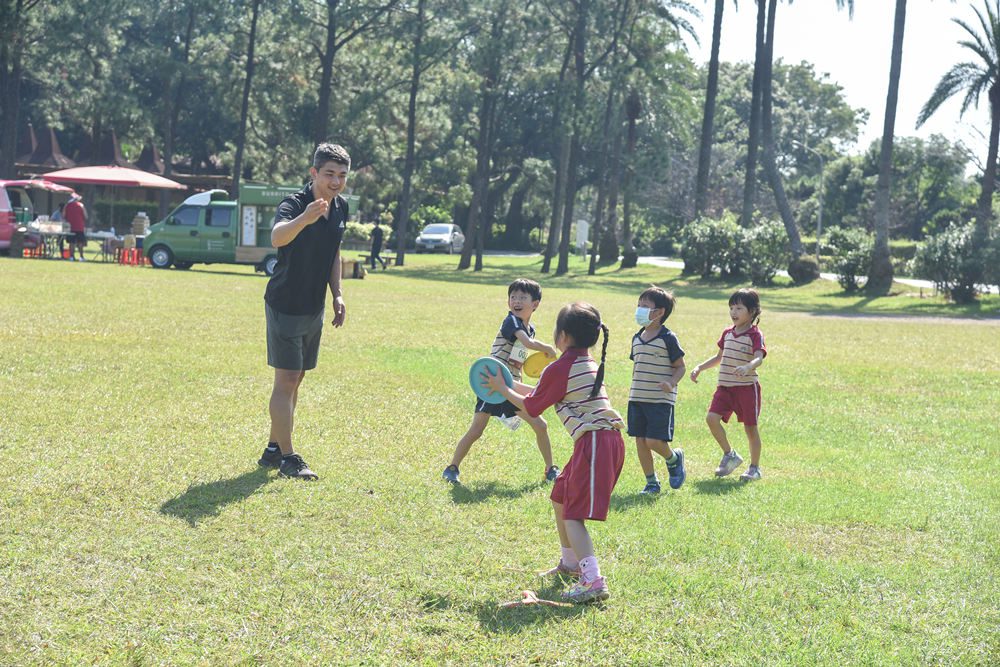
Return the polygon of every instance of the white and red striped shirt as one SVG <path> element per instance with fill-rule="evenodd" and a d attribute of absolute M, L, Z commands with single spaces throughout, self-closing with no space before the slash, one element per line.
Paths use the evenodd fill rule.
<path fill-rule="evenodd" d="M 719 386 L 745 386 L 757 384 L 758 376 L 755 369 L 742 376 L 736 375 L 734 371 L 736 367 L 746 365 L 754 359 L 756 351 L 760 350 L 765 357 L 767 353 L 763 335 L 756 326 L 752 326 L 747 330 L 737 334 L 734 326 L 725 329 L 717 344 L 722 351 L 718 382 Z"/>
<path fill-rule="evenodd" d="M 566 350 L 558 360 L 546 367 L 533 391 L 524 399 L 525 411 L 535 418 L 547 408 L 554 405 L 556 412 L 572 439 L 576 440 L 585 432 L 603 430 L 621 430 L 625 424 L 619 413 L 612 408 L 604 385 L 596 397 L 590 398 L 599 365 L 589 354 L 588 349 L 572 348 Z"/>

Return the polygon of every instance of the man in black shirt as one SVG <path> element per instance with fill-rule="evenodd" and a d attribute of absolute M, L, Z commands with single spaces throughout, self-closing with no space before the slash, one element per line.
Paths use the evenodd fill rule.
<path fill-rule="evenodd" d="M 285 198 L 278 206 L 271 235 L 272 245 L 278 249 L 275 272 L 268 282 L 265 294 L 268 364 L 276 370 L 269 405 L 271 424 L 269 443 L 258 463 L 263 466 L 278 467 L 280 475 L 301 479 L 318 479 L 299 454 L 294 452 L 291 439 L 298 389 L 307 371 L 316 367 L 325 309 L 325 294 L 328 286 L 333 296 L 334 312 L 333 327 L 341 327 L 345 321 L 346 309 L 341 291 L 340 246 L 349 213 L 346 200 L 341 196 L 350 168 L 350 157 L 344 148 L 338 145 L 325 143 L 316 148 L 310 173 L 312 179 L 302 190 Z"/>

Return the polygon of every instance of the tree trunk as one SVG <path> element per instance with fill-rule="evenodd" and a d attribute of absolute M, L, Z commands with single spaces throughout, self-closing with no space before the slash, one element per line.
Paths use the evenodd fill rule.
<path fill-rule="evenodd" d="M 327 140 L 332 90 L 332 69 L 337 50 L 336 42 L 337 16 L 340 0 L 327 0 L 327 19 L 325 48 L 320 56 L 321 70 L 316 117 L 314 123 L 313 138 L 315 145 Z"/>
<path fill-rule="evenodd" d="M 638 254 L 636 250 L 631 225 L 632 182 L 634 175 L 634 168 L 633 159 L 636 142 L 636 126 L 637 120 L 641 113 L 641 100 L 636 92 L 632 89 L 625 103 L 625 110 L 627 121 L 626 146 L 625 157 L 622 164 L 623 172 L 623 181 L 622 185 L 623 197 L 623 223 L 622 230 L 624 245 L 621 268 L 634 268 L 637 263 Z"/>
<path fill-rule="evenodd" d="M 174 94 L 168 97 L 169 107 L 165 133 L 163 158 L 164 162 L 164 176 L 168 178 L 172 175 L 176 130 L 179 120 L 179 114 L 183 104 L 183 98 L 186 81 L 186 69 L 190 61 L 190 49 L 195 17 L 194 6 L 189 4 L 188 15 L 188 20 L 185 33 L 183 57 L 183 65 L 180 78 L 174 90 Z M 161 190 L 158 205 L 158 219 L 164 219 L 169 211 L 170 197 L 170 190 Z"/>
<path fill-rule="evenodd" d="M 249 37 L 245 77 L 242 100 L 239 133 L 237 138 L 236 151 L 234 162 L 232 187 L 230 195 L 238 199 L 246 134 L 250 95 L 254 70 L 254 55 L 257 25 L 261 0 L 253 0 L 251 28 Z"/>
<path fill-rule="evenodd" d="M 415 167 L 415 143 L 416 103 L 420 85 L 421 63 L 421 50 L 424 34 L 424 24 L 425 0 L 417 0 L 417 28 L 414 40 L 412 54 L 413 59 L 407 118 L 407 140 L 403 176 L 402 193 L 397 209 L 397 224 L 396 239 L 406 241 L 409 220 L 412 178 Z M 405 261 L 405 242 L 397 242 L 396 257 L 396 266 L 403 266 Z"/>
<path fill-rule="evenodd" d="M 16 178 L 15 167 L 21 99 L 20 90 L 23 75 L 22 64 L 22 50 L 25 37 L 21 34 L 24 9 L 24 0 L 17 0 L 13 7 L 9 7 L 9 0 L 6 0 L 0 16 L 0 124 L 0 178 Z"/>
<path fill-rule="evenodd" d="M 747 158 L 745 174 L 743 204 L 741 218 L 741 225 L 747 227 L 751 224 L 754 207 L 756 184 L 757 155 L 761 125 L 761 101 L 762 71 L 765 47 L 765 28 L 766 0 L 757 0 L 757 10 L 756 40 L 754 70 L 752 82 L 751 114 L 747 150 Z"/>
<path fill-rule="evenodd" d="M 715 108 L 718 86 L 719 54 L 721 38 L 721 31 L 725 0 L 716 0 L 715 4 L 711 52 L 700 142 L 699 160 L 696 184 L 695 207 L 695 218 L 702 216 L 707 206 L 708 188 L 710 169 Z"/>
<path fill-rule="evenodd" d="M 618 213 L 618 204 L 621 184 L 622 146 L 622 127 L 620 122 L 615 124 L 614 139 L 611 155 L 611 169 L 605 229 L 602 238 L 600 250 L 600 264 L 605 265 L 618 261 L 620 250 L 617 231 Z"/>
<path fill-rule="evenodd" d="M 992 203 L 996 180 L 998 152 L 998 143 L 1000 143 L 1000 82 L 995 82 L 990 86 L 989 95 L 991 118 L 991 128 L 987 160 L 982 183 L 982 189 L 977 208 L 976 233 L 980 240 L 988 239 L 990 235 L 992 218 L 993 218 Z"/>
<path fill-rule="evenodd" d="M 504 237 L 505 245 L 522 250 L 525 246 L 524 231 L 525 223 L 523 209 L 524 203 L 532 185 L 531 179 L 526 179 L 519 187 L 515 189 L 512 195 L 506 216 Z"/>
<path fill-rule="evenodd" d="M 875 239 L 870 271 L 865 288 L 868 294 L 887 294 L 892 285 L 893 273 L 889 249 L 889 207 L 895 120 L 901 68 L 903 39 L 905 24 L 906 0 L 896 0 L 889 81 L 879 162 L 879 173 L 876 186 L 875 205 Z"/>
<path fill-rule="evenodd" d="M 602 220 L 609 187 L 609 161 L 608 140 L 611 130 L 611 119 L 616 93 L 616 88 L 613 81 L 609 86 L 603 122 L 602 138 L 600 143 L 604 159 L 599 160 L 597 182 L 598 192 L 591 232 L 592 237 L 590 259 L 588 271 L 589 275 L 595 275 L 600 246 L 602 239 Z"/>
<path fill-rule="evenodd" d="M 772 114 L 773 100 L 773 45 L 775 33 L 776 0 L 770 0 L 765 51 L 765 61 L 762 73 L 762 124 L 764 165 L 789 241 L 793 258 L 801 256 L 804 251 L 798 228 L 787 199 L 780 173 L 777 167 L 775 142 L 773 134 L 773 118 Z"/>
<path fill-rule="evenodd" d="M 574 69 L 576 77 L 576 88 L 572 111 L 572 136 L 569 165 L 566 181 L 566 196 L 563 214 L 563 226 L 560 244 L 559 260 L 556 275 L 567 273 L 571 231 L 576 193 L 577 173 L 581 139 L 584 118 L 586 69 L 585 64 L 589 0 L 576 0 L 577 12 L 574 30 Z"/>
<path fill-rule="evenodd" d="M 565 117 L 565 76 L 568 69 L 569 59 L 573 51 L 574 41 L 571 37 L 568 43 L 559 77 L 556 101 L 556 105 L 553 116 L 556 130 L 558 151 L 555 157 L 555 168 L 553 180 L 552 208 L 549 226 L 549 232 L 543 252 L 543 263 L 540 273 L 549 273 L 551 265 L 551 260 L 556 252 L 559 224 L 561 219 L 566 177 L 569 161 L 570 145 L 569 134 Z"/>

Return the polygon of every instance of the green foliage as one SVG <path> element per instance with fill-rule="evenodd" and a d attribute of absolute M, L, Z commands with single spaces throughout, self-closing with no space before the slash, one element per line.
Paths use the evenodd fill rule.
<path fill-rule="evenodd" d="M 838 282 L 845 291 L 853 294 L 860 286 L 860 279 L 868 275 L 871 264 L 871 257 L 874 244 L 874 236 L 860 229 L 851 229 L 835 228 L 830 231 L 829 242 L 833 249 L 833 268 L 838 277 Z"/>
<path fill-rule="evenodd" d="M 374 223 L 361 223 L 348 220 L 342 242 L 347 243 L 359 244 L 367 246 L 370 242 L 371 237 L 371 233 L 374 227 Z"/>
<path fill-rule="evenodd" d="M 788 258 L 788 252 L 787 233 L 782 223 L 776 220 L 760 220 L 752 227 L 743 231 L 743 245 L 748 253 L 746 258 L 747 270 L 754 285 L 767 285 L 771 283 L 778 270 L 784 266 Z"/>
<path fill-rule="evenodd" d="M 969 303 L 975 299 L 978 285 L 984 280 L 984 262 L 991 257 L 995 247 L 983 242 L 977 235 L 975 225 L 971 223 L 950 228 L 926 240 L 918 247 L 913 264 L 918 276 L 933 281 L 939 290 L 948 294 L 956 303 Z"/>
<path fill-rule="evenodd" d="M 686 226 L 681 236 L 682 248 L 681 255 L 685 265 L 684 273 L 696 273 L 704 277 L 710 277 L 717 269 L 724 277 L 740 275 L 744 259 L 742 243 L 743 229 L 739 226 L 737 216 L 729 211 L 718 218 L 702 217 Z"/>
<path fill-rule="evenodd" d="M 452 224 L 452 217 L 449 211 L 443 208 L 435 206 L 426 205 L 422 206 L 412 213 L 411 220 L 418 230 L 429 224 Z"/>
<path fill-rule="evenodd" d="M 820 275 L 820 268 L 814 256 L 810 255 L 801 255 L 790 262 L 788 270 L 790 276 L 796 285 L 804 285 L 819 279 Z"/>

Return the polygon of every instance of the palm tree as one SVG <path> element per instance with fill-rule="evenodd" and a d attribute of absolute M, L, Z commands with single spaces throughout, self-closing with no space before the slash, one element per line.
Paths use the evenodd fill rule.
<path fill-rule="evenodd" d="M 898 95 L 902 56 L 902 48 L 906 9 L 906 0 L 896 0 L 889 82 L 879 163 L 879 173 L 876 187 L 875 206 L 875 240 L 866 290 L 869 294 L 886 294 L 890 289 L 893 277 L 893 272 L 888 245 L 889 237 L 889 203 L 895 118 Z"/>
<path fill-rule="evenodd" d="M 715 107 L 718 85 L 719 57 L 722 23 L 725 0 L 715 0 L 712 42 L 702 128 L 701 133 L 698 170 L 696 184 L 695 207 L 695 218 L 702 214 L 707 205 L 708 184 L 710 169 Z M 733 4 L 738 6 L 736 0 Z"/>
<path fill-rule="evenodd" d="M 998 144 L 1000 137 L 1000 0 L 984 0 L 985 14 L 974 8 L 982 32 L 978 32 L 964 20 L 952 19 L 969 35 L 960 44 L 973 52 L 978 58 L 973 61 L 956 64 L 944 75 L 919 114 L 917 128 L 926 122 L 945 101 L 960 92 L 966 91 L 959 115 L 964 115 L 970 105 L 978 105 L 979 96 L 985 92 L 990 103 L 991 125 L 987 160 L 985 166 L 981 192 L 977 207 L 976 233 L 981 240 L 989 237 L 992 214 L 992 202 L 997 170 Z"/>

